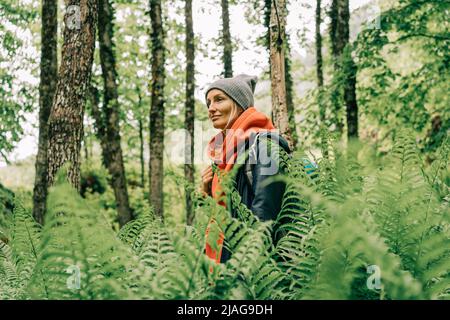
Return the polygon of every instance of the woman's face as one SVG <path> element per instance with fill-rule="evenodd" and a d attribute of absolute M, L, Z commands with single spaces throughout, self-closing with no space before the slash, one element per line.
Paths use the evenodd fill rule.
<path fill-rule="evenodd" d="M 212 122 L 214 128 L 223 130 L 231 127 L 234 122 L 244 110 L 239 106 L 228 96 L 222 91 L 218 89 L 213 89 L 208 92 L 207 97 L 208 112 L 208 116 Z"/>

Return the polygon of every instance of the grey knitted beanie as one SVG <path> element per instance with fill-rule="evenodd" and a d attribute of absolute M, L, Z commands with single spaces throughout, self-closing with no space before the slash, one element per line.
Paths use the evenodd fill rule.
<path fill-rule="evenodd" d="M 218 89 L 223 91 L 229 96 L 240 106 L 245 110 L 254 104 L 254 100 L 253 95 L 258 78 L 256 76 L 252 76 L 244 74 L 240 74 L 232 78 L 224 78 L 217 80 L 210 84 L 206 91 L 205 96 L 205 101 L 209 91 L 213 89 Z"/>

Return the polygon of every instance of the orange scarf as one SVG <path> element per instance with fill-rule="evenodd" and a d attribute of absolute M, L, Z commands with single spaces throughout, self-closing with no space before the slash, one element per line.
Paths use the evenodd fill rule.
<path fill-rule="evenodd" d="M 248 140 L 251 134 L 263 131 L 271 131 L 275 130 L 272 121 L 263 113 L 258 111 L 253 107 L 249 107 L 237 118 L 230 129 L 226 130 L 225 137 L 222 131 L 212 138 L 208 144 L 208 156 L 216 163 L 221 174 L 231 171 L 237 159 L 238 149 L 245 144 L 245 141 Z M 227 207 L 223 200 L 224 192 L 221 191 L 219 178 L 217 174 L 214 174 L 212 182 L 211 194 L 218 204 Z M 220 232 L 217 242 L 219 250 L 218 252 L 212 249 L 210 245 L 206 242 L 206 255 L 218 263 L 220 263 L 224 238 L 224 234 Z M 206 231 L 206 236 L 208 236 L 209 230 L 209 225 Z M 210 224 L 214 222 L 212 220 Z"/>

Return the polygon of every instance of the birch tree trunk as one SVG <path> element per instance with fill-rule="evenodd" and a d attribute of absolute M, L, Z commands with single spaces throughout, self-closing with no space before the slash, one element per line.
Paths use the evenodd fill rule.
<path fill-rule="evenodd" d="M 97 0 L 71 0 L 66 2 L 66 12 L 64 16 L 65 27 L 64 32 L 64 41 L 62 49 L 62 59 L 59 71 L 56 91 L 49 118 L 48 127 L 49 140 L 48 145 L 48 187 L 53 184 L 57 171 L 65 164 L 69 162 L 67 177 L 69 181 L 76 189 L 80 190 L 80 150 L 83 137 L 83 120 L 86 91 L 90 80 L 93 58 L 95 38 L 95 28 L 97 20 Z"/>

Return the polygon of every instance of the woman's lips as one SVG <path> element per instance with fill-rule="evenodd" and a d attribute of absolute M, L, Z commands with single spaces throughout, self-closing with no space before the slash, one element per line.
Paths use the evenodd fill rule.
<path fill-rule="evenodd" d="M 213 121 L 214 121 L 219 118 L 221 117 L 219 116 L 215 116 L 211 118 L 212 120 Z"/>

